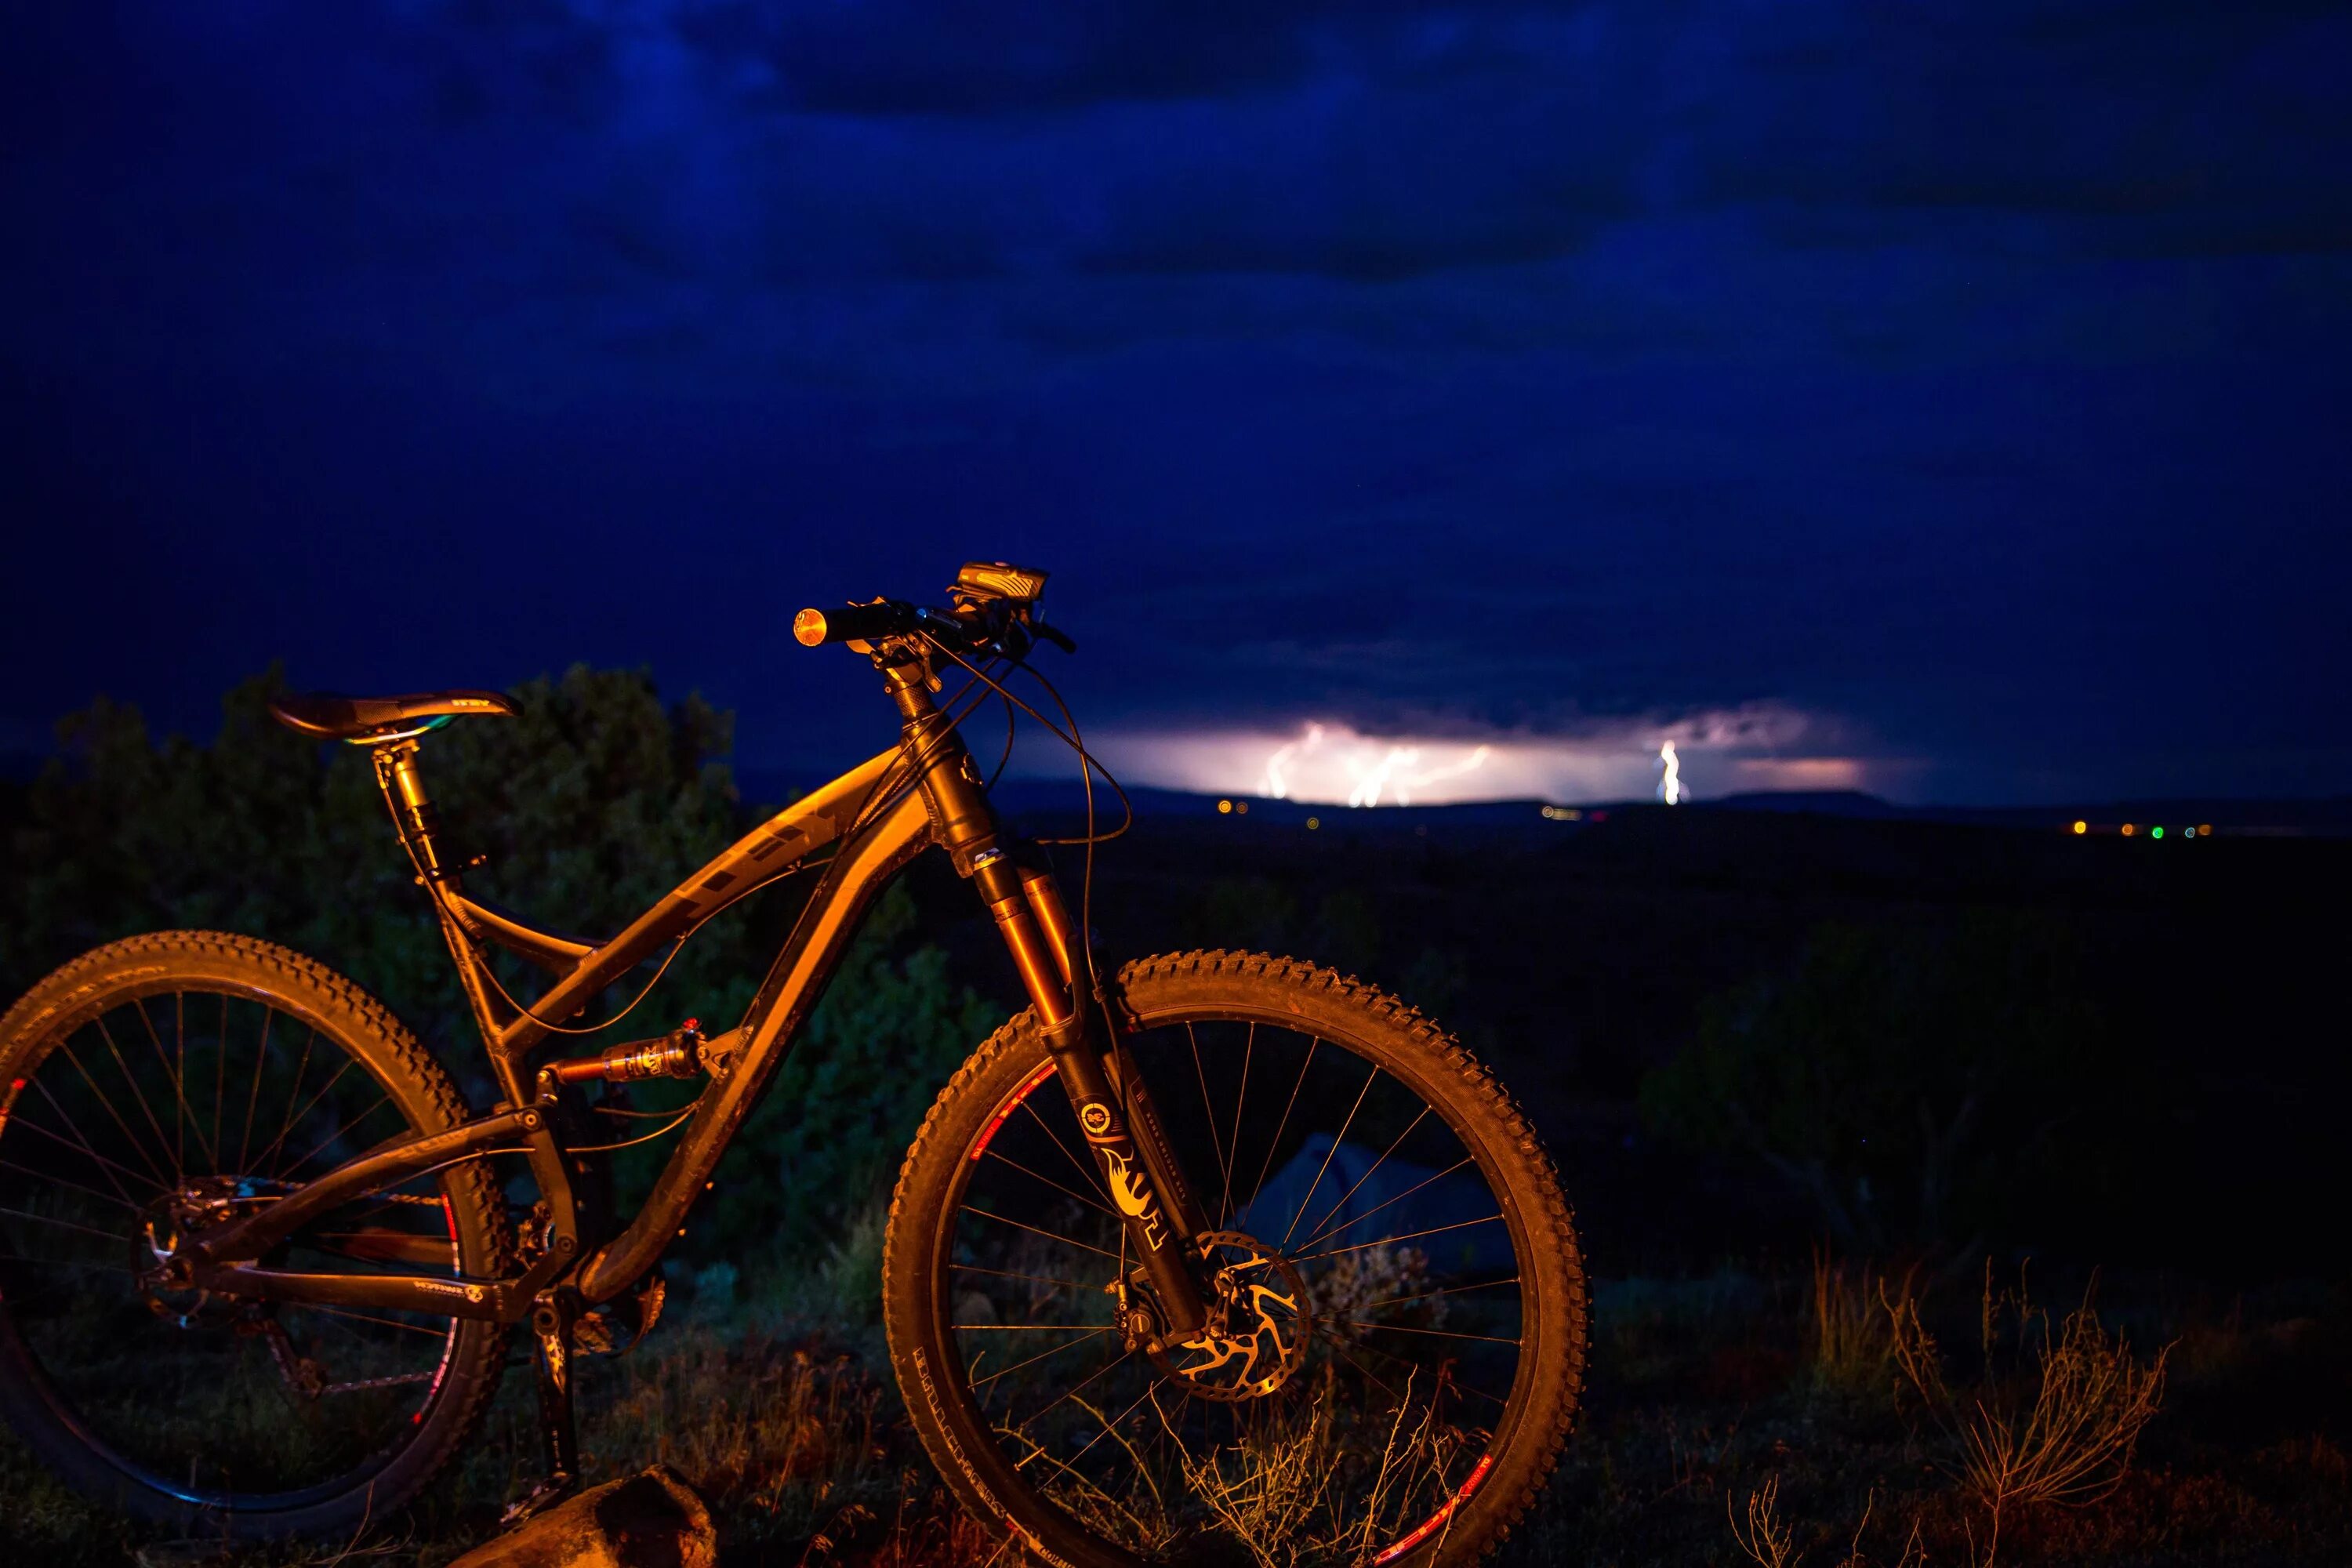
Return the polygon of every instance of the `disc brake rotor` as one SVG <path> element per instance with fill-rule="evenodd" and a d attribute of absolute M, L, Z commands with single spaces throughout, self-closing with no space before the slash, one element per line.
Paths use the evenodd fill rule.
<path fill-rule="evenodd" d="M 1214 1401 L 1237 1402 L 1264 1397 L 1281 1386 L 1303 1363 L 1311 1330 L 1311 1307 L 1307 1285 L 1290 1260 L 1244 1232 L 1223 1231 L 1205 1234 L 1198 1243 L 1209 1278 L 1209 1321 L 1202 1332 L 1187 1342 L 1151 1348 L 1150 1356 L 1157 1367 L 1195 1396 Z"/>

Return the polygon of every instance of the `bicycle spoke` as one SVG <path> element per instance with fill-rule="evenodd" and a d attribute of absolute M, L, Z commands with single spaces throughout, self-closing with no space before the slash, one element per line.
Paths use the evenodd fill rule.
<path fill-rule="evenodd" d="M 950 1262 L 948 1266 L 952 1270 L 1045 1284 L 1082 1291 L 1097 1290 L 1100 1286 L 1092 1286 L 1074 1281 L 992 1268 L 969 1264 Z"/>
<path fill-rule="evenodd" d="M 1120 1255 L 1023 1222 L 988 1209 L 968 1206 L 964 1212 L 990 1218 L 1035 1235 L 1108 1258 L 1123 1264 Z"/>
<path fill-rule="evenodd" d="M 118 1069 L 131 1090 L 138 1106 L 155 1138 L 158 1149 L 170 1157 L 170 1143 L 162 1131 L 160 1125 L 143 1091 L 140 1087 L 123 1058 L 104 1016 L 100 1015 L 94 1020 Z M 175 1158 L 173 1163 L 175 1180 L 184 1184 L 185 1180 L 185 1170 Z"/>
<path fill-rule="evenodd" d="M 1380 1331 L 1408 1333 L 1505 1344 L 1518 1347 L 1522 1342 L 1519 1339 L 1475 1334 L 1456 1331 L 1418 1328 L 1405 1325 L 1381 1323 L 1351 1319 L 1333 1319 L 1328 1321 L 1347 1326 Z"/>
<path fill-rule="evenodd" d="M 1105 1423 L 1103 1429 L 1078 1450 L 1066 1463 L 1071 1468 L 1106 1436 L 1109 1436 L 1139 1405 L 1167 1382 L 1168 1378 L 1164 1374 L 1155 1380 L 1115 1418 Z"/>
<path fill-rule="evenodd" d="M 1347 1203 L 1396 1151 L 1430 1113 L 1430 1108 L 1424 1104 L 1423 1109 L 1381 1155 L 1318 1222 L 1318 1230 L 1302 1245 L 1310 1246 L 1328 1233 L 1325 1228 L 1333 1216 L 1343 1211 Z"/>
<path fill-rule="evenodd" d="M 1353 1342 L 1353 1348 L 1418 1373 L 1428 1370 L 1424 1365 L 1363 1342 Z M 1455 1391 L 1471 1394 L 1500 1407 L 1507 1407 L 1508 1400 L 1456 1380 L 1445 1385 Z M 1338 1341 L 1331 1341 L 1334 1349 L 1338 1349 Z"/>
<path fill-rule="evenodd" d="M 1099 1171 L 1089 1162 L 1081 1160 L 1070 1151 L 1066 1144 L 1025 1098 L 1021 1102 L 1022 1108 L 1062 1152 L 1064 1156 L 1096 1189 L 1105 1199 L 1110 1195 L 1103 1184 Z"/>
<path fill-rule="evenodd" d="M 1224 1146 L 1231 1152 L 1225 1169 L 1223 1189 L 1221 1198 L 1218 1224 L 1222 1226 L 1231 1215 L 1231 1189 L 1232 1162 L 1238 1157 L 1240 1130 L 1254 1053 L 1255 1023 L 1251 1022 L 1245 1039 L 1244 1056 L 1231 1134 Z"/>
<path fill-rule="evenodd" d="M 1297 1077 L 1268 1150 L 1248 1205 L 1244 1206 L 1242 1218 L 1254 1218 L 1254 1205 L 1257 1196 L 1261 1195 L 1274 1160 L 1280 1148 L 1282 1137 L 1317 1051 L 1321 1042 L 1318 1037 L 1309 1037 L 1309 1045 Z"/>
<path fill-rule="evenodd" d="M 0 1169 L 5 1169 L 79 1193 L 113 1205 L 128 1209 L 136 1214 L 140 1212 L 138 1206 L 126 1200 L 68 1180 L 52 1173 L 39 1172 L 0 1158 Z"/>
<path fill-rule="evenodd" d="M 1128 1362 L 1128 1357 L 1119 1347 L 1114 1346 L 1112 1354 L 1096 1371 L 1030 1415 L 1020 1425 L 1024 1428 L 1034 1424 L 1064 1402 L 1072 1400 L 1098 1379 Z"/>
<path fill-rule="evenodd" d="M 1472 1163 L 1472 1158 L 1465 1154 L 1461 1160 L 1352 1218 L 1325 1228 L 1300 1245 L 1309 1247 L 1368 1218 L 1415 1194 L 1435 1182 Z"/>
<path fill-rule="evenodd" d="M 58 1047 L 122 1133 L 131 1149 L 148 1168 L 159 1189 L 169 1189 L 173 1184 L 157 1169 L 112 1103 L 100 1089 L 67 1042 L 60 1041 Z"/>
<path fill-rule="evenodd" d="M 1230 1170 L 1217 1126 L 1213 1106 L 1205 1080 L 1205 1073 L 1193 1025 L 1188 1020 L 1184 1026 L 1201 1096 L 1204 1115 L 1213 1141 L 1213 1150 L 1224 1184 L 1230 1188 Z M 1222 1223 L 1222 1209 L 1217 1219 Z"/>
<path fill-rule="evenodd" d="M 969 1385 L 973 1392 L 1027 1366 L 1062 1353 L 1096 1337 L 1112 1332 L 1112 1329 L 1107 1327 L 1096 1330 L 1083 1339 L 1070 1341 L 1038 1353 L 974 1382 Z"/>
<path fill-rule="evenodd" d="M 215 1111 L 212 1124 L 216 1131 L 225 1127 L 224 1103 L 228 1038 L 229 995 L 224 992 L 220 997 L 220 1016 L 219 1031 L 215 1040 Z"/>
<path fill-rule="evenodd" d="M 1301 1264 L 1319 1258 L 1338 1256 L 1368 1248 L 1453 1231 L 1502 1220 L 1505 1216 L 1499 1212 L 1483 1217 L 1399 1235 L 1392 1235 L 1371 1241 L 1350 1245 L 1294 1258 L 1294 1264 Z"/>
<path fill-rule="evenodd" d="M 52 1109 L 58 1112 L 74 1136 L 68 1139 L 39 1124 L 21 1110 L 10 1119 L 10 1125 L 25 1127 L 64 1147 L 74 1149 L 97 1164 L 125 1203 L 135 1208 L 140 1207 L 114 1178 L 116 1173 L 160 1192 L 164 1190 L 139 1173 L 107 1158 L 89 1146 L 70 1117 L 49 1093 L 46 1083 L 37 1079 L 35 1084 Z"/>
<path fill-rule="evenodd" d="M 248 1105 L 241 1131 L 236 1168 L 242 1173 L 247 1167 L 250 1140 L 257 1110 L 257 1100 L 268 1058 L 268 1047 L 270 1022 L 275 1009 L 265 1009 L 260 1047 L 257 1052 L 253 1078 L 248 1095 Z M 308 1045 L 307 1040 L 303 1060 L 307 1063 Z"/>
<path fill-rule="evenodd" d="M 454 1328 L 437 1330 L 345 1308 L 318 1303 L 289 1302 L 288 1306 L 296 1310 L 364 1321 L 437 1339 L 444 1339 L 455 1331 Z"/>
<path fill-rule="evenodd" d="M 257 1164 L 278 1153 L 286 1139 L 295 1126 L 314 1109 L 354 1065 L 353 1059 L 347 1058 L 335 1072 L 299 1110 L 289 1117 L 273 1142 L 256 1161 Z M 269 1174 L 273 1180 L 282 1178 L 286 1173 L 278 1164 L 272 1163 Z"/>
<path fill-rule="evenodd" d="M 292 1108 L 295 1099 L 299 1097 L 315 1035 L 315 1029 L 306 1041 L 288 1098 L 288 1109 L 275 1139 L 253 1161 L 254 1166 L 268 1161 L 279 1151 L 294 1127 L 352 1065 L 348 1058 L 317 1094 L 298 1111 Z M 271 1173 L 273 1178 L 278 1173 L 273 1165 Z"/>
<path fill-rule="evenodd" d="M 379 1108 L 388 1103 L 391 1098 L 388 1092 L 381 1092 L 375 1100 L 356 1116 L 338 1122 L 324 1138 L 301 1157 L 285 1167 L 285 1174 L 289 1176 L 300 1171 L 308 1163 L 338 1139 L 354 1130 Z"/>
<path fill-rule="evenodd" d="M 1521 1277 L 1515 1275 L 1507 1279 L 1486 1281 L 1475 1284 L 1423 1291 L 1414 1295 L 1393 1298 L 1363 1305 L 1358 1310 L 1371 1310 L 1379 1308 L 1482 1289 L 1495 1289 L 1518 1284 Z"/>
<path fill-rule="evenodd" d="M 1325 1339 L 1324 1342 L 1338 1355 L 1348 1362 L 1359 1373 L 1378 1386 L 1400 1405 L 1406 1401 L 1396 1390 L 1356 1359 L 1346 1345 L 1335 1339 Z"/>
<path fill-rule="evenodd" d="M 193 1121 L 186 1100 L 179 1069 L 164 1053 L 158 1032 L 145 1008 L 144 999 L 133 997 L 131 1005 L 151 1041 L 151 1045 L 173 1088 L 174 1109 L 174 1133 L 173 1142 L 173 1154 L 175 1169 L 185 1173 L 185 1130 Z M 202 1129 L 199 1125 L 196 1130 L 208 1163 L 217 1165 Z"/>
<path fill-rule="evenodd" d="M 1103 1214 L 1116 1221 L 1119 1216 L 1108 1207 L 1062 1184 L 1045 1176 L 1000 1152 L 992 1147 L 987 1151 L 987 1157 L 997 1161 Z"/>
<path fill-rule="evenodd" d="M 1362 1104 L 1380 1071 L 1376 1065 L 1368 1074 L 1365 1082 L 1340 1129 L 1327 1150 L 1324 1159 L 1277 1247 L 1287 1246 L 1332 1160 L 1344 1142 Z"/>

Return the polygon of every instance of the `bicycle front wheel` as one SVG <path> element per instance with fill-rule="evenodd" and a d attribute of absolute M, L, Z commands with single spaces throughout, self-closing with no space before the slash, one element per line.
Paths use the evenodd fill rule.
<path fill-rule="evenodd" d="M 456 1126 L 463 1103 L 442 1068 L 373 996 L 310 959 L 247 937 L 180 931 L 131 939 L 89 952 L 47 977 L 0 1019 L 0 1413 L 68 1482 L 141 1515 L 213 1537 L 343 1533 L 406 1502 L 470 1435 L 498 1380 L 507 1333 L 501 1325 L 405 1310 L 246 1300 L 163 1283 L 157 1262 L 205 1227 L 272 1203 L 380 1142 Z M 425 1174 L 331 1212 L 267 1257 L 268 1267 L 304 1272 L 425 1274 L 453 1280 L 498 1277 L 511 1261 L 512 1234 L 497 1188 L 478 1163 Z"/>
<path fill-rule="evenodd" d="M 1538 1137 L 1501 1088 L 1459 1044 L 1394 998 L 1328 970 L 1264 955 L 1202 952 L 1139 961 L 1120 973 L 1129 1051 L 1214 1228 L 1197 1242 L 1217 1331 L 1190 1349 L 1153 1343 L 1150 1291 L 1027 1013 L 984 1044 L 940 1096 L 905 1162 L 893 1205 L 885 1263 L 885 1311 L 894 1362 L 914 1423 L 941 1470 L 974 1514 L 1045 1561 L 1123 1568 L 1140 1563 L 1429 1563 L 1473 1561 L 1508 1531 L 1549 1472 L 1578 1405 L 1585 1353 L 1586 1286 L 1570 1212 Z"/>

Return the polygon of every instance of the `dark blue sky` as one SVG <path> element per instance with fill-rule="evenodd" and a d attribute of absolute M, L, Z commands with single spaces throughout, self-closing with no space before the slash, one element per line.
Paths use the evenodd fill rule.
<path fill-rule="evenodd" d="M 2340 7 L 2148 1 L 1738 5 L 752 4 L 717 0 L 83 3 L 21 7 L 0 60 L 0 387 L 6 391 L 3 750 L 40 747 L 55 717 L 101 689 L 203 732 L 226 684 L 281 657 L 297 682 L 355 689 L 506 683 L 578 660 L 637 665 L 738 710 L 744 761 L 821 769 L 882 743 L 889 726 L 852 660 L 797 650 L 786 626 L 802 603 L 936 592 L 964 557 L 1005 556 L 1055 571 L 1048 605 L 1086 643 L 1066 689 L 1146 774 L 1244 789 L 1256 749 L 1311 721 L 1369 737 L 1497 746 L 1482 778 L 1563 794 L 1604 789 L 1675 734 L 1695 789 L 1852 781 L 1914 800 L 2351 790 L 2352 567 L 2352 21 Z"/>

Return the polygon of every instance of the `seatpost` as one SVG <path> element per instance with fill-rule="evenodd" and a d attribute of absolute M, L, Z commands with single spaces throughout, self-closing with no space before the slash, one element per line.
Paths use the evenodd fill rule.
<path fill-rule="evenodd" d="M 403 833 L 415 853 L 424 877 L 433 885 L 452 883 L 457 873 L 443 863 L 437 838 L 438 815 L 425 790 L 417 763 L 418 749 L 412 740 L 375 748 L 373 759 L 379 784 L 391 803 Z"/>
<path fill-rule="evenodd" d="M 1029 900 L 1019 869 L 997 841 L 997 825 L 969 752 L 932 699 L 928 668 L 919 658 L 883 666 L 887 684 L 905 721 L 901 746 L 925 798 L 935 829 L 960 874 L 975 883 L 1030 994 L 1052 1059 L 1166 1318 L 1166 1339 L 1179 1342 L 1196 1335 L 1206 1322 L 1206 1305 L 1185 1261 L 1186 1247 L 1164 1208 L 1161 1189 L 1181 1190 L 1181 1182 L 1154 1182 L 1152 1169 L 1119 1110 L 1124 1101 L 1088 1036 L 1089 1001 L 1070 982 Z"/>
<path fill-rule="evenodd" d="M 422 880 L 432 900 L 462 989 L 486 1043 L 490 1045 L 491 1066 L 507 1102 L 520 1104 L 527 1095 L 513 1061 L 496 1047 L 501 1024 L 500 1005 L 483 981 L 485 968 L 447 895 L 462 891 L 458 868 L 445 862 L 438 836 L 439 819 L 417 767 L 418 749 L 413 739 L 375 746 L 373 758 L 378 782 L 394 813 L 401 836 L 415 858 Z"/>

